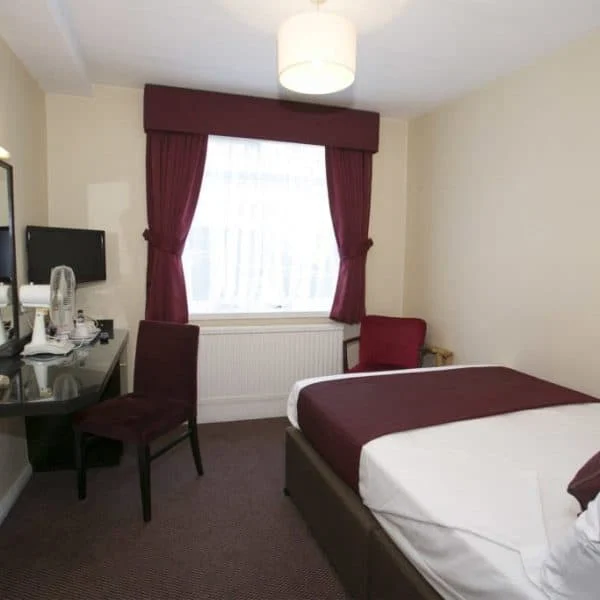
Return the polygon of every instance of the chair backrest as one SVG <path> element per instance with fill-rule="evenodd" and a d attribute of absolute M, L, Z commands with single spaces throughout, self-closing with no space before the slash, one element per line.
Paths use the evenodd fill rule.
<path fill-rule="evenodd" d="M 160 395 L 167 399 L 171 398 L 188 403 L 195 409 L 197 400 L 197 384 L 199 328 L 194 325 L 143 320 L 139 324 L 136 348 L 134 375 L 134 393 L 153 396 Z"/>
<path fill-rule="evenodd" d="M 426 322 L 419 318 L 393 317 L 374 315 L 367 315 L 361 320 L 359 354 L 359 363 L 366 365 L 393 365 L 403 368 L 415 368 L 420 366 L 421 356 L 421 349 L 424 344 L 426 332 Z"/>

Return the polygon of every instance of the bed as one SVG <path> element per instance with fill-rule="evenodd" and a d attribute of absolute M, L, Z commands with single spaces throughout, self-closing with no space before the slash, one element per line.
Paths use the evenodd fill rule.
<path fill-rule="evenodd" d="M 290 425 L 286 431 L 286 489 L 351 595 L 358 600 L 447 600 L 464 599 L 541 600 L 546 597 L 539 587 L 539 569 L 550 544 L 559 539 L 578 515 L 578 503 L 565 492 L 566 484 L 580 465 L 596 451 L 600 432 L 600 404 L 596 399 L 503 367 L 469 366 L 338 376 L 296 382 L 287 404 Z M 445 408 L 431 421 L 428 415 L 437 403 Z M 351 440 L 353 427 L 365 439 Z M 361 403 L 368 412 L 352 412 Z M 410 411 L 401 404 L 408 397 Z M 384 414 L 383 424 L 376 414 Z"/>

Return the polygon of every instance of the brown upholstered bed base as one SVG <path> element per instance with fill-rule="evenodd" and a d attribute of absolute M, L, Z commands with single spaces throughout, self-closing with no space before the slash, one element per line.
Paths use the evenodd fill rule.
<path fill-rule="evenodd" d="M 357 600 L 442 600 L 441 596 L 429 585 L 393 543 L 353 491 L 339 479 L 305 439 L 301 432 L 290 426 L 286 431 L 286 443 L 285 482 L 286 490 L 303 516 L 315 538 L 326 554 L 347 591 Z"/>

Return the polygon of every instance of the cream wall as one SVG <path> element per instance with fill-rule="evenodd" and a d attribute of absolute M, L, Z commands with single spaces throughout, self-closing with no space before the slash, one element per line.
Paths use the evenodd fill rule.
<path fill-rule="evenodd" d="M 47 94 L 48 180 L 49 217 L 51 225 L 98 228 L 107 230 L 107 282 L 91 285 L 77 290 L 77 304 L 94 317 L 115 318 L 117 326 L 129 328 L 135 335 L 135 327 L 144 310 L 146 247 L 141 234 L 146 225 L 145 172 L 145 137 L 142 119 L 143 90 L 95 85 L 93 98 Z M 382 119 L 380 150 L 374 159 L 373 178 L 371 234 L 376 243 L 368 254 L 367 277 L 367 306 L 369 310 L 395 314 L 402 313 L 403 234 L 406 197 L 406 153 L 407 125 L 405 121 Z"/>
<path fill-rule="evenodd" d="M 47 224 L 45 122 L 44 97 L 42 91 L 2 40 L 0 40 L 0 145 L 12 152 L 10 161 L 14 171 L 14 197 L 18 276 L 19 281 L 24 282 L 25 267 L 23 232 L 25 224 Z M 23 485 L 29 472 L 23 419 L 0 419 L 0 519 L 17 492 L 17 487 Z"/>
<path fill-rule="evenodd" d="M 77 287 L 76 302 L 91 318 L 113 318 L 116 327 L 129 329 L 134 342 L 139 319 L 143 318 L 145 297 L 146 244 L 141 235 L 146 226 L 145 173 L 145 134 L 143 130 L 142 109 L 143 91 L 138 89 L 96 86 L 92 98 L 50 94 L 46 95 L 49 223 L 54 226 L 95 228 L 106 230 L 107 282 L 85 284 Z M 134 343 L 129 343 L 129 349 L 131 370 Z"/>
<path fill-rule="evenodd" d="M 600 333 L 600 133 L 600 34 L 596 34 L 533 66 L 409 123 L 408 210 L 405 310 L 426 317 L 434 341 L 455 350 L 457 362 L 504 363 L 587 392 L 600 394 L 600 374 L 597 350 Z"/>
<path fill-rule="evenodd" d="M 408 124 L 405 120 L 381 119 L 379 152 L 373 158 L 372 205 L 370 224 L 370 235 L 375 242 L 368 254 L 366 280 L 366 313 L 399 316 L 405 315 L 403 304 L 406 224 L 407 196 L 406 174 L 407 163 Z"/>

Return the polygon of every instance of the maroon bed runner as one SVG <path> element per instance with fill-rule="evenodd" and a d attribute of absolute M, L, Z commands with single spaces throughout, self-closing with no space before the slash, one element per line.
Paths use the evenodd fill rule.
<path fill-rule="evenodd" d="M 310 384 L 301 390 L 298 400 L 298 421 L 303 434 L 340 477 L 357 492 L 360 454 L 362 446 L 372 440 L 386 434 L 452 422 L 550 406 L 598 402 L 598 399 L 505 367 L 472 367 L 456 369 L 424 371 L 411 374 L 384 374 L 376 376 L 341 379 Z"/>

